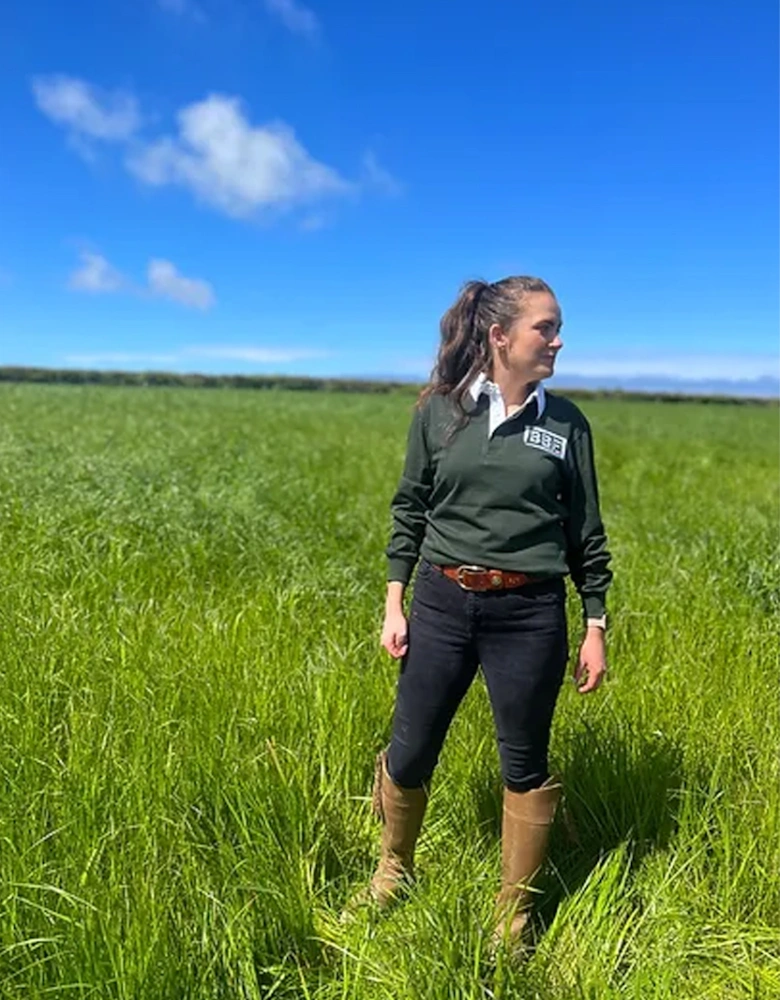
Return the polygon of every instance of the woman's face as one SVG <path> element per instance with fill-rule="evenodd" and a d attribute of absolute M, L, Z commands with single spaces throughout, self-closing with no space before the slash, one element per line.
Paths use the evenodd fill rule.
<path fill-rule="evenodd" d="M 520 314 L 506 332 L 496 325 L 490 328 L 491 343 L 494 353 L 510 373 L 529 382 L 548 378 L 553 374 L 556 355 L 563 345 L 560 335 L 562 320 L 560 308 L 554 296 L 546 292 L 532 292 L 523 296 Z"/>

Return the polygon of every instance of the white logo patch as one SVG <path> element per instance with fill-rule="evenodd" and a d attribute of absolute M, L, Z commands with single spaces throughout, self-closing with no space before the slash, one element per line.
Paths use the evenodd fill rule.
<path fill-rule="evenodd" d="M 561 435 L 548 431 L 536 426 L 528 426 L 525 430 L 523 439 L 528 446 L 533 447 L 546 452 L 562 460 L 565 456 L 567 444 L 567 439 Z"/>

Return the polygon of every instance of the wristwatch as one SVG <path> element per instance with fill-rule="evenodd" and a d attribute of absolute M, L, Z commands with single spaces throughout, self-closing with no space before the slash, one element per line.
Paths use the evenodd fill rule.
<path fill-rule="evenodd" d="M 599 628 L 603 631 L 607 631 L 607 620 L 606 613 L 600 617 L 590 617 L 586 619 L 586 628 L 593 627 Z"/>

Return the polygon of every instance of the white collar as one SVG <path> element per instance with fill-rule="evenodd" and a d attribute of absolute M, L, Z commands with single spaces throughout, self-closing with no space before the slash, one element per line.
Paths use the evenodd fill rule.
<path fill-rule="evenodd" d="M 491 436 L 497 427 L 506 420 L 511 419 L 523 412 L 533 399 L 537 402 L 538 417 L 541 417 L 546 405 L 546 393 L 542 383 L 538 382 L 519 409 L 509 416 L 506 415 L 506 410 L 502 394 L 498 385 L 488 379 L 484 371 L 476 377 L 469 388 L 469 393 L 475 402 L 483 393 L 487 393 L 490 399 L 490 428 L 489 432 Z"/>
<path fill-rule="evenodd" d="M 474 401 L 477 401 L 482 393 L 487 393 L 492 396 L 496 394 L 503 399 L 500 389 L 497 384 L 489 380 L 483 371 L 474 380 L 469 387 L 469 391 Z M 539 381 L 535 388 L 528 396 L 520 408 L 517 412 L 521 412 L 534 399 L 538 400 L 538 410 L 540 417 L 543 412 L 546 404 L 546 396 L 544 385 Z"/>

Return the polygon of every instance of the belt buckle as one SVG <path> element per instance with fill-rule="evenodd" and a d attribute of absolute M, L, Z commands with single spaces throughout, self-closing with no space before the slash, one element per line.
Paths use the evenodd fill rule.
<path fill-rule="evenodd" d="M 464 576 L 466 573 L 487 572 L 487 568 L 482 566 L 474 565 L 462 565 L 458 567 L 456 579 L 461 588 L 467 591 L 474 591 L 478 588 L 468 586 L 464 581 Z"/>

